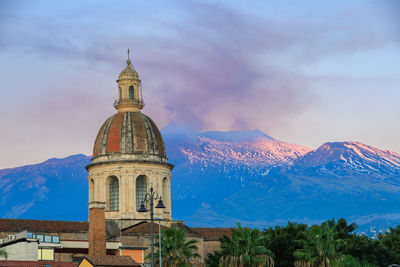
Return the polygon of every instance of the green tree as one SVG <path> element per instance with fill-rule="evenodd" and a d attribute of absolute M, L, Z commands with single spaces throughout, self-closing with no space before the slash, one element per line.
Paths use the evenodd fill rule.
<path fill-rule="evenodd" d="M 295 258 L 293 252 L 303 247 L 298 241 L 306 238 L 306 234 L 307 224 L 298 224 L 293 222 L 289 222 L 286 226 L 282 227 L 277 226 L 273 228 L 264 229 L 264 234 L 266 237 L 264 241 L 266 247 L 272 251 L 275 257 L 274 261 L 277 266 L 286 267 L 290 267 L 294 266 Z"/>
<path fill-rule="evenodd" d="M 220 265 L 227 266 L 233 266 L 237 264 L 241 264 L 241 266 L 273 266 L 273 253 L 264 246 L 264 240 L 266 237 L 258 230 L 254 229 L 250 229 L 246 227 L 242 228 L 240 224 L 238 224 L 238 228 L 231 228 L 232 234 L 231 239 L 225 236 L 220 239 L 221 245 L 221 254 L 223 255 L 220 260 Z"/>
<path fill-rule="evenodd" d="M 399 254 L 392 251 L 388 248 L 379 240 L 375 240 L 368 237 L 364 235 L 353 234 L 350 239 L 346 239 L 346 244 L 343 250 L 344 254 L 350 255 L 360 260 L 366 262 L 379 266 L 389 266 L 390 264 L 400 262 Z"/>
<path fill-rule="evenodd" d="M 337 239 L 344 240 L 351 237 L 353 232 L 357 227 L 356 223 L 348 224 L 347 221 L 343 218 L 341 218 L 336 221 L 335 219 L 328 220 L 322 224 L 326 224 L 329 228 L 333 228 L 334 238 Z"/>
<path fill-rule="evenodd" d="M 332 267 L 376 267 L 376 265 L 373 265 L 367 262 L 361 262 L 356 258 L 353 257 L 349 255 L 346 255 L 337 260 L 332 262 Z"/>
<path fill-rule="evenodd" d="M 4 248 L 0 248 L 0 258 L 4 258 L 7 259 L 8 258 L 8 254 L 6 250 Z"/>
<path fill-rule="evenodd" d="M 198 242 L 195 239 L 187 240 L 186 235 L 186 230 L 177 226 L 178 225 L 173 225 L 170 229 L 162 230 L 161 241 L 162 266 L 169 267 L 175 267 L 190 266 L 190 261 L 196 258 L 200 258 L 200 256 L 197 252 L 198 249 L 196 243 Z M 157 241 L 154 245 L 158 248 L 160 243 Z M 151 254 L 146 257 L 150 258 Z M 158 260 L 158 257 L 155 258 Z"/>
<path fill-rule="evenodd" d="M 388 248 L 393 252 L 399 255 L 400 255 L 400 225 L 398 225 L 394 228 L 390 227 L 390 230 L 387 232 L 383 234 L 379 233 L 378 238 L 382 243 L 384 245 Z"/>
<path fill-rule="evenodd" d="M 299 240 L 299 243 L 302 244 L 303 248 L 296 250 L 294 253 L 295 258 L 299 261 L 305 263 L 311 263 L 312 266 L 316 266 L 329 267 L 331 261 L 336 259 L 340 256 L 336 250 L 336 246 L 341 241 L 334 238 L 334 232 L 333 228 L 328 226 L 328 224 L 322 224 L 321 226 L 317 225 L 314 225 L 309 228 L 307 232 L 306 239 Z"/>
<path fill-rule="evenodd" d="M 205 263 L 207 267 L 219 267 L 219 263 L 222 256 L 223 258 L 222 252 L 217 250 L 213 253 L 208 253 L 205 259 Z"/>

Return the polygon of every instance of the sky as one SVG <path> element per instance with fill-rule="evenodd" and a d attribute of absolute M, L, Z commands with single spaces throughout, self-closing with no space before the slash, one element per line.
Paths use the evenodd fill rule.
<path fill-rule="evenodd" d="M 279 140 L 315 148 L 329 141 L 356 141 L 400 153 L 400 1 L 307 1 L 98 1 L 13 1 L 1 0 L 0 5 L 0 144 L 2 152 L 0 156 L 0 169 L 41 162 L 49 158 L 82 153 L 90 155 L 99 128 L 106 119 L 116 112 L 112 105 L 117 96 L 116 78 L 124 67 L 128 48 L 132 51 L 131 59 L 142 80 L 145 107 L 142 112 L 149 115 L 161 129 L 170 123 L 187 125 L 198 131 L 215 130 L 225 131 L 258 129 Z"/>

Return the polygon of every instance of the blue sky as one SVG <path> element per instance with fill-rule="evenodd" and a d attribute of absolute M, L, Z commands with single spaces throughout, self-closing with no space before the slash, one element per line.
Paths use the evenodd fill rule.
<path fill-rule="evenodd" d="M 1 77 L 0 120 L 0 144 L 5 152 L 0 157 L 0 169 L 78 153 L 90 154 L 97 131 L 106 118 L 115 112 L 111 104 L 117 95 L 116 78 L 124 66 L 128 46 L 133 52 L 133 63 L 141 77 L 146 108 L 142 111 L 153 118 L 160 128 L 171 122 L 189 125 L 198 130 L 234 130 L 259 129 L 278 139 L 315 148 L 327 141 L 354 140 L 400 153 L 400 89 L 400 14 L 400 3 L 395 1 L 133 1 L 0 1 L 0 73 Z"/>

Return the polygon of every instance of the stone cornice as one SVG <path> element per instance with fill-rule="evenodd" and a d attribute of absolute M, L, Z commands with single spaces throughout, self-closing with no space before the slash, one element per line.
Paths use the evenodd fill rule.
<path fill-rule="evenodd" d="M 118 163 L 122 164 L 127 163 L 132 163 L 147 164 L 163 166 L 168 167 L 171 171 L 174 167 L 174 165 L 169 163 L 158 162 L 141 160 L 117 160 L 113 161 L 108 161 L 92 163 L 84 167 L 88 172 L 92 167 L 97 166 L 114 164 Z"/>

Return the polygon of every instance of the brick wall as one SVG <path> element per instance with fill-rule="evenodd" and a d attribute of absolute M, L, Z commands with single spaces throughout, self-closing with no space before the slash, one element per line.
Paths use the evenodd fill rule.
<path fill-rule="evenodd" d="M 89 205 L 89 256 L 99 256 L 106 255 L 106 239 L 105 216 L 105 209 L 104 202 L 90 202 Z"/>

